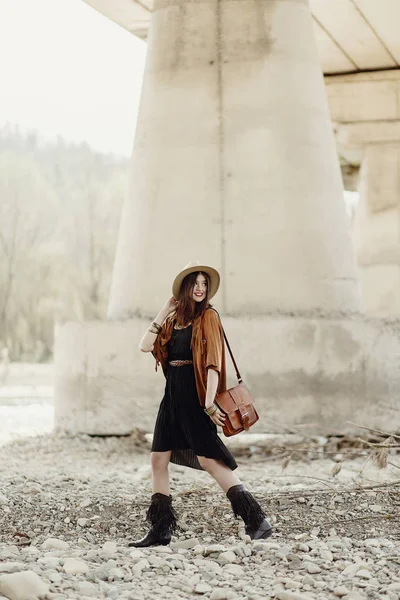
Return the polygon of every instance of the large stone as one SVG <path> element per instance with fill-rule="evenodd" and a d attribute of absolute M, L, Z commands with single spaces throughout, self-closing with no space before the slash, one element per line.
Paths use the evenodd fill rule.
<path fill-rule="evenodd" d="M 73 575 L 82 574 L 89 572 L 89 567 L 85 561 L 73 558 L 67 558 L 64 563 L 63 570 L 65 573 Z"/>
<path fill-rule="evenodd" d="M 63 540 L 62 540 L 55 538 L 48 538 L 43 542 L 42 547 L 43 549 L 47 550 L 51 549 L 60 550 L 67 550 L 69 547 L 69 543 Z"/>
<path fill-rule="evenodd" d="M 288 591 L 284 590 L 286 591 L 279 591 L 277 592 L 275 597 L 279 600 L 313 600 L 313 597 L 305 593 L 299 592 L 294 592 Z"/>
<path fill-rule="evenodd" d="M 10 600 L 37 600 L 49 593 L 49 586 L 43 582 L 39 576 L 32 571 L 25 571 L 16 573 L 0 576 L 0 594 L 1 594 Z"/>
<path fill-rule="evenodd" d="M 194 548 L 194 547 L 199 545 L 199 542 L 197 538 L 187 538 L 189 539 L 181 540 L 177 541 L 170 544 L 171 549 L 178 549 L 182 548 L 185 549 L 189 549 Z"/>
<path fill-rule="evenodd" d="M 0 573 L 13 573 L 18 572 L 24 570 L 25 566 L 24 563 L 16 562 L 0 562 Z"/>

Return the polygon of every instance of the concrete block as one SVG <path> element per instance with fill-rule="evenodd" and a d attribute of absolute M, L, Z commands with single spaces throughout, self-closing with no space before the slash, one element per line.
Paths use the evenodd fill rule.
<path fill-rule="evenodd" d="M 256 399 L 261 418 L 252 431 L 269 433 L 298 428 L 299 432 L 314 431 L 316 426 L 327 435 L 356 431 L 349 421 L 385 430 L 391 429 L 400 408 L 400 322 L 359 317 L 341 318 L 271 316 L 255 318 L 224 317 L 225 329 L 243 377 Z M 158 407 L 163 395 L 165 380 L 161 370 L 154 372 L 155 362 L 152 355 L 138 351 L 138 343 L 148 323 L 140 318 L 122 322 L 93 322 L 84 324 L 68 323 L 58 328 L 56 338 L 56 426 L 73 433 L 106 434 L 129 434 L 137 426 L 152 432 Z M 234 372 L 228 355 L 228 387 L 235 384 Z"/>

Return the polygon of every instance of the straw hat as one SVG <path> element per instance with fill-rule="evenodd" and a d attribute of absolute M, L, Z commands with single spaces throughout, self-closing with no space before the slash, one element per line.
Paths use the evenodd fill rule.
<path fill-rule="evenodd" d="M 216 293 L 219 287 L 220 281 L 220 276 L 217 270 L 209 266 L 203 265 L 196 261 L 194 261 L 185 266 L 183 270 L 175 277 L 172 288 L 172 292 L 174 297 L 178 300 L 181 285 L 185 277 L 191 273 L 200 271 L 208 274 L 210 278 L 210 288 L 208 296 L 210 300 Z"/>

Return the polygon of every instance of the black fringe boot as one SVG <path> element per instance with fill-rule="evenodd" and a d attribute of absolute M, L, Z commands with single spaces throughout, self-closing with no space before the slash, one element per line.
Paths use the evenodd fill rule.
<path fill-rule="evenodd" d="M 244 485 L 241 484 L 230 487 L 226 494 L 231 503 L 235 517 L 241 516 L 245 524 L 245 531 L 253 540 L 261 539 L 265 539 L 271 536 L 273 531 L 271 524 L 267 521 L 266 516 L 262 508 L 249 491 L 247 491 Z"/>
<path fill-rule="evenodd" d="M 175 532 L 177 524 L 177 517 L 172 505 L 172 497 L 161 493 L 154 493 L 151 498 L 151 503 L 146 514 L 146 520 L 151 524 L 151 528 L 145 537 L 137 541 L 132 542 L 127 545 L 130 547 L 146 547 L 156 545 L 166 545 L 170 543 L 171 539 L 171 534 Z"/>

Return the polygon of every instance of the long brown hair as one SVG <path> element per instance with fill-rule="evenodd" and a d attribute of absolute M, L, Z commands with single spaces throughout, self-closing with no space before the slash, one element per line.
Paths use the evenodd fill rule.
<path fill-rule="evenodd" d="M 210 289 L 210 278 L 208 274 L 200 271 L 191 273 L 184 278 L 181 285 L 179 293 L 178 304 L 175 314 L 176 324 L 180 327 L 186 327 L 189 323 L 193 323 L 195 319 L 203 315 L 206 309 L 212 305 L 208 301 Z M 204 299 L 199 303 L 194 300 L 192 296 L 197 277 L 200 274 L 204 276 L 207 283 L 207 287 Z"/>

